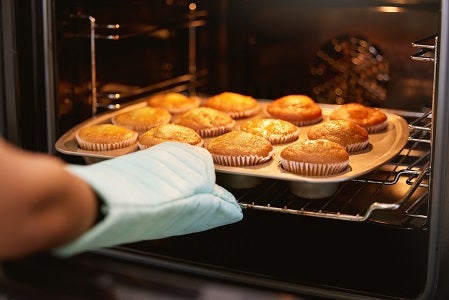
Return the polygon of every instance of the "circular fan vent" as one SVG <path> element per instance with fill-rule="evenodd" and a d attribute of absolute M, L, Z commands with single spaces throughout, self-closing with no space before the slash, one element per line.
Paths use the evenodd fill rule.
<path fill-rule="evenodd" d="M 341 36 L 332 39 L 327 43 L 317 52 L 315 61 L 311 71 L 313 78 L 313 93 L 318 102 L 341 104 L 351 102 L 356 102 L 368 105 L 379 106 L 385 101 L 387 93 L 387 86 L 389 79 L 389 63 L 382 54 L 378 48 L 363 38 L 351 36 Z"/>

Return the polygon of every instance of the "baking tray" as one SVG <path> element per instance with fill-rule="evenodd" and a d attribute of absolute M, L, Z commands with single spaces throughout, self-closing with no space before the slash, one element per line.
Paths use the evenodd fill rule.
<path fill-rule="evenodd" d="M 303 176 L 287 172 L 281 167 L 279 156 L 282 149 L 291 144 L 307 138 L 307 132 L 313 125 L 300 127 L 299 139 L 294 142 L 274 146 L 274 152 L 273 159 L 261 165 L 242 167 L 229 167 L 216 164 L 217 182 L 225 186 L 233 188 L 249 188 L 259 184 L 262 179 L 269 178 L 288 181 L 292 192 L 301 197 L 310 198 L 321 198 L 329 196 L 336 191 L 339 183 L 358 177 L 370 172 L 395 157 L 407 143 L 409 135 L 409 127 L 407 121 L 400 116 L 390 112 L 384 111 L 389 119 L 386 129 L 378 133 L 373 133 L 369 135 L 370 142 L 367 148 L 361 152 L 350 154 L 349 165 L 346 170 L 336 175 L 323 177 L 313 177 Z M 146 102 L 142 101 L 128 106 L 116 111 L 104 113 L 85 121 L 74 127 L 58 139 L 55 146 L 58 151 L 65 154 L 85 157 L 86 163 L 92 163 L 102 160 L 112 158 L 135 151 L 139 151 L 136 145 L 127 148 L 109 151 L 91 151 L 80 149 L 77 145 L 75 137 L 77 131 L 84 126 L 103 123 L 110 123 L 111 118 L 117 114 L 146 106 Z M 320 104 L 323 114 L 323 121 L 327 120 L 330 113 L 339 106 L 328 104 Z M 265 111 L 266 105 L 271 101 L 260 100 L 261 109 L 258 115 L 254 117 L 268 117 Z M 249 119 L 237 120 L 235 129 L 238 129 L 239 125 Z M 205 139 L 206 146 L 210 139 Z M 175 114 L 173 120 L 177 119 Z"/>

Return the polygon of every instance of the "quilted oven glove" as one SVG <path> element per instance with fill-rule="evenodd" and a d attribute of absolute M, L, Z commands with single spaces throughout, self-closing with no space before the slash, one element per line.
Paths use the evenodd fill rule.
<path fill-rule="evenodd" d="M 105 204 L 106 214 L 105 218 L 80 237 L 69 244 L 54 250 L 55 255 L 67 256 L 91 249 L 145 240 L 157 239 L 203 231 L 242 220 L 242 210 L 232 194 L 216 184 L 214 166 L 209 152 L 203 148 L 175 142 L 166 142 L 150 148 L 112 159 L 86 166 L 78 165 L 68 165 L 68 170 L 88 182 Z"/>

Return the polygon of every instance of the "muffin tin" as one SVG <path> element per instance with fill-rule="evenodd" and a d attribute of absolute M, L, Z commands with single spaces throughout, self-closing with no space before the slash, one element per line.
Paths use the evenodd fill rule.
<path fill-rule="evenodd" d="M 249 188 L 258 185 L 264 178 L 268 178 L 288 181 L 291 192 L 298 196 L 311 199 L 328 197 L 336 191 L 340 183 L 366 174 L 395 157 L 403 148 L 408 141 L 409 133 L 408 123 L 402 117 L 386 111 L 388 119 L 388 124 L 386 129 L 378 133 L 369 134 L 370 142 L 366 149 L 357 153 L 350 154 L 350 160 L 348 168 L 340 174 L 323 177 L 310 177 L 293 174 L 283 170 L 280 164 L 279 155 L 283 148 L 298 141 L 307 139 L 307 130 L 314 125 L 300 127 L 299 140 L 286 144 L 274 145 L 274 154 L 271 160 L 261 165 L 242 167 L 230 167 L 215 164 L 217 176 L 217 183 L 230 188 Z M 87 120 L 74 127 L 58 139 L 55 146 L 59 152 L 69 155 L 82 156 L 88 164 L 126 154 L 135 151 L 140 151 L 135 145 L 127 148 L 110 151 L 89 151 L 81 149 L 77 146 L 75 138 L 76 132 L 83 126 L 102 123 L 108 123 L 115 114 L 143 107 L 147 105 L 144 101 L 126 107 L 117 111 L 108 112 Z M 326 104 L 320 104 L 323 114 L 323 121 L 328 120 L 328 115 L 338 106 Z M 269 101 L 259 101 L 261 109 L 258 115 L 251 118 L 266 117 L 265 108 Z M 249 118 L 238 120 L 234 129 L 238 129 L 239 124 Z M 205 139 L 206 146 L 210 139 Z"/>

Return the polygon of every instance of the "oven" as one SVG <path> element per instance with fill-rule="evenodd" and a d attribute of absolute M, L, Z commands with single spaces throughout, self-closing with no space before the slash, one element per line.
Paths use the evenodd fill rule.
<path fill-rule="evenodd" d="M 406 123 L 406 143 L 387 161 L 360 176 L 341 182 L 328 196 L 311 199 L 296 195 L 286 181 L 268 177 L 252 187 L 233 186 L 217 170 L 217 182 L 228 188 L 237 198 L 245 214 L 241 222 L 199 233 L 96 250 L 63 260 L 44 255 L 2 264 L 1 290 L 7 298 L 130 299 L 166 298 L 173 299 L 321 299 L 446 299 L 449 295 L 449 179 L 446 174 L 449 151 L 448 113 L 449 85 L 449 4 L 445 1 L 422 0 L 404 1 L 295 1 L 291 0 L 149 1 L 15 1 L 2 1 L 2 90 L 5 101 L 0 111 L 4 120 L 1 126 L 3 136 L 22 147 L 59 156 L 70 163 L 93 163 L 88 158 L 57 150 L 58 143 L 65 134 L 80 123 L 120 111 L 137 104 L 152 94 L 167 91 L 203 96 L 229 91 L 250 95 L 262 101 L 270 101 L 288 94 L 307 94 L 324 106 L 360 102 L 401 117 Z"/>

